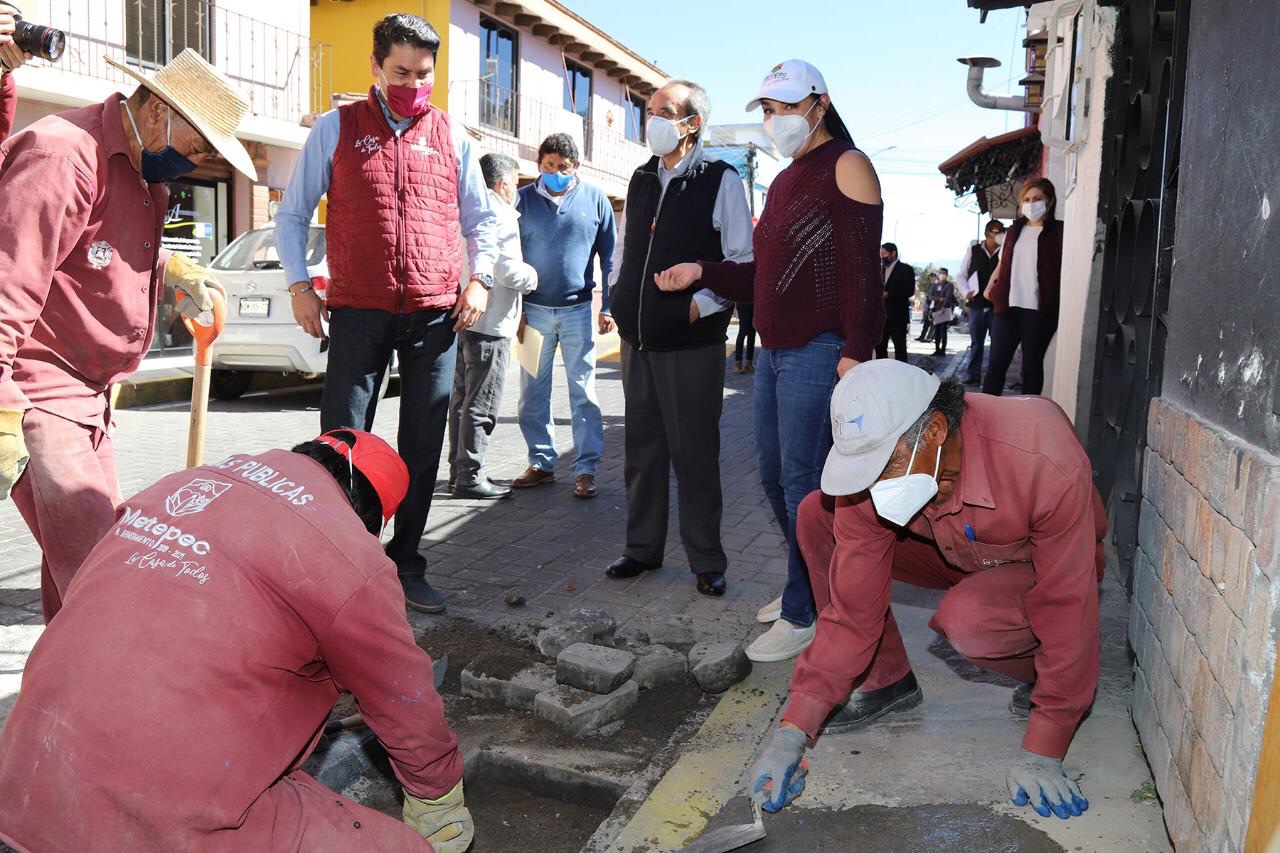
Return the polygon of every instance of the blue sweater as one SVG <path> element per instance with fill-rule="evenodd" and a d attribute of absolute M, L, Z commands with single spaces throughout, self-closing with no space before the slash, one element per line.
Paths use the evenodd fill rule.
<path fill-rule="evenodd" d="M 598 255 L 601 269 L 602 304 L 607 312 L 609 304 L 608 287 L 616 238 L 616 225 L 612 205 L 602 190 L 579 179 L 575 187 L 556 205 L 538 192 L 537 183 L 519 189 L 517 205 L 520 212 L 519 227 L 524 260 L 538 271 L 538 289 L 524 296 L 527 303 L 547 307 L 566 307 L 591 302 L 594 288 L 594 260 Z"/>

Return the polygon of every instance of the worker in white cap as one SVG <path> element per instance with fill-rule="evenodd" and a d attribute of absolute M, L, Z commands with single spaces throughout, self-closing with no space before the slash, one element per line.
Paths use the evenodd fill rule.
<path fill-rule="evenodd" d="M 1093 483 L 1091 463 L 1065 413 L 1048 398 L 967 395 L 958 380 L 944 381 L 897 360 L 877 360 L 854 367 L 839 382 L 830 404 L 834 444 L 822 472 L 822 489 L 801 503 L 797 535 L 809 569 L 819 612 L 815 641 L 798 657 L 786 712 L 751 777 L 758 789 L 769 789 L 769 809 L 781 808 L 803 788 L 802 754 L 807 738 L 861 729 L 887 715 L 917 707 L 923 699 L 889 605 L 892 580 L 947 591 L 930 624 L 972 663 L 1018 680 L 1009 711 L 1028 720 L 1020 754 L 1009 771 L 1008 788 L 1015 805 L 1031 805 L 1041 816 L 1078 817 L 1089 805 L 1061 765 L 1078 726 L 1093 701 L 1099 670 L 1098 587 L 1104 567 L 1105 512 Z"/>
<path fill-rule="evenodd" d="M 187 298 L 178 305 L 185 316 L 198 317 L 212 308 L 213 277 L 183 254 L 161 252 L 161 235 L 168 204 L 167 182 L 188 173 L 208 157 L 219 155 L 252 180 L 257 180 L 253 161 L 234 135 L 249 105 L 224 76 L 188 48 L 152 75 L 106 59 L 141 84 L 129 97 L 113 93 L 104 102 L 43 118 L 0 145 L 0 330 L 0 499 L 13 492 L 14 501 L 42 549 L 42 600 L 46 622 L 56 614 L 75 570 L 113 522 L 120 496 L 110 435 L 112 384 L 136 370 L 151 341 L 164 284 L 179 289 Z"/>

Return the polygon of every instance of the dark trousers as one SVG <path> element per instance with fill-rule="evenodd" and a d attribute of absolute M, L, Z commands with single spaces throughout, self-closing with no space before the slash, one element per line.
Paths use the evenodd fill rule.
<path fill-rule="evenodd" d="M 484 478 L 483 469 L 489 438 L 495 428 L 505 382 L 509 356 L 510 341 L 505 338 L 466 331 L 459 334 L 458 349 L 449 414 L 450 480 L 463 487 L 474 487 Z"/>
<path fill-rule="evenodd" d="M 949 320 L 948 322 L 936 323 L 932 326 L 934 330 L 935 348 L 937 352 L 942 352 L 946 350 L 948 335 L 948 330 L 951 324 Z"/>
<path fill-rule="evenodd" d="M 908 330 L 907 325 L 893 328 L 886 326 L 881 342 L 875 348 L 876 358 L 883 359 L 888 357 L 888 347 L 891 340 L 894 345 L 895 359 L 904 362 L 908 361 L 907 346 L 907 338 Z"/>
<path fill-rule="evenodd" d="M 968 312 L 971 342 L 970 351 L 970 358 L 966 383 L 976 385 L 982 382 L 982 370 L 984 358 L 985 341 L 991 326 L 992 310 L 989 305 L 985 307 L 970 307 Z"/>
<path fill-rule="evenodd" d="M 743 364 L 744 343 L 745 343 L 746 363 L 753 363 L 756 341 L 756 334 L 753 323 L 754 308 L 752 303 L 735 303 L 738 316 L 738 332 L 735 346 L 734 359 L 737 364 Z"/>
<path fill-rule="evenodd" d="M 321 408 L 321 426 L 324 431 L 347 427 L 372 431 L 379 387 L 394 352 L 398 355 L 401 391 L 397 445 L 410 473 L 409 489 L 395 517 L 395 533 L 385 549 L 402 574 L 422 573 L 427 563 L 418 550 L 431 504 L 443 443 L 452 381 L 455 373 L 456 337 L 446 308 L 399 315 L 380 310 L 341 308 L 330 311 L 330 345 Z"/>
<path fill-rule="evenodd" d="M 680 532 L 692 572 L 725 572 L 728 563 L 721 541 L 722 496 L 719 464 L 720 429 L 724 382 L 723 345 L 663 352 L 635 349 L 624 340 L 621 353 L 623 387 L 625 399 L 625 477 L 628 505 L 626 556 L 647 564 L 662 564 L 668 527 L 669 475 L 675 469 Z"/>
<path fill-rule="evenodd" d="M 1041 317 L 1037 310 L 1010 307 L 1005 315 L 994 315 L 992 323 L 992 342 L 988 369 L 983 381 L 982 392 L 999 396 L 1003 390 L 1008 369 L 1020 344 L 1022 349 L 1023 394 L 1038 395 L 1042 393 L 1044 381 L 1044 358 L 1057 326 L 1057 318 L 1048 319 Z"/>

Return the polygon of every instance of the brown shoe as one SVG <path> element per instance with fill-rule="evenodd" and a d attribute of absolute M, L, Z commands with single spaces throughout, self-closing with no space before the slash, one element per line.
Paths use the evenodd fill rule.
<path fill-rule="evenodd" d="M 529 466 L 526 471 L 512 481 L 510 485 L 514 488 L 530 488 L 550 481 L 554 479 L 554 472 L 541 469 L 535 466 Z"/>
<path fill-rule="evenodd" d="M 740 374 L 744 373 L 744 366 L 740 363 L 735 363 L 733 370 L 733 374 Z"/>
<path fill-rule="evenodd" d="M 589 474 L 584 474 L 576 476 L 575 483 L 574 495 L 579 498 L 588 499 L 596 497 L 597 493 L 594 476 Z"/>

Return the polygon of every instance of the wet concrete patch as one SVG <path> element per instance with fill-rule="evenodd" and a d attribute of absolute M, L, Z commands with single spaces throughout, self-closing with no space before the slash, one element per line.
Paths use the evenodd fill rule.
<path fill-rule="evenodd" d="M 998 814 L 983 806 L 962 804 L 930 804 L 898 807 L 878 805 L 860 805 L 841 810 L 791 807 L 779 813 L 763 816 L 768 837 L 745 848 L 752 853 L 811 851 L 874 851 L 878 853 L 915 853 L 926 850 L 935 853 L 1062 853 L 1065 849 L 1042 831 L 1017 818 Z M 722 812 L 713 819 L 708 828 L 751 821 L 750 805 L 744 796 L 730 801 Z"/>

